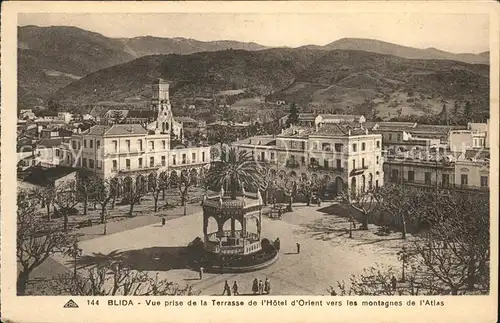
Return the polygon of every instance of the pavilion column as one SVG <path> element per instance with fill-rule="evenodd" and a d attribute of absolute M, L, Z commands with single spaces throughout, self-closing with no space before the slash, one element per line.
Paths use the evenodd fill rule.
<path fill-rule="evenodd" d="M 231 236 L 234 237 L 235 237 L 235 218 L 233 217 L 231 217 Z"/>

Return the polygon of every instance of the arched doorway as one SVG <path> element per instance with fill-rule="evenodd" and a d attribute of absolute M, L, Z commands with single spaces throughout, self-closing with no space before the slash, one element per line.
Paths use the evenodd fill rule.
<path fill-rule="evenodd" d="M 351 194 L 354 195 L 356 194 L 356 189 L 357 191 L 356 184 L 356 178 L 354 177 L 352 177 L 351 182 Z"/>
<path fill-rule="evenodd" d="M 366 179 L 364 173 L 361 177 L 361 191 L 364 192 L 366 191 Z"/>
<path fill-rule="evenodd" d="M 339 195 L 343 191 L 344 185 L 343 179 L 340 177 L 336 177 L 335 183 L 336 189 L 336 194 Z"/>
<path fill-rule="evenodd" d="M 146 181 L 143 175 L 138 175 L 136 178 L 136 187 L 137 191 L 145 192 L 147 188 L 146 183 Z"/>
<path fill-rule="evenodd" d="M 370 191 L 373 187 L 373 175 L 370 173 L 368 177 L 369 178 L 368 183 L 368 184 Z"/>

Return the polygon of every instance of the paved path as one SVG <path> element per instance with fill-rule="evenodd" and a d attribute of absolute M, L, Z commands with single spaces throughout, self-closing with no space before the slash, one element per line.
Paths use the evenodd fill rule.
<path fill-rule="evenodd" d="M 262 236 L 271 239 L 280 238 L 281 244 L 280 257 L 276 263 L 265 269 L 256 272 L 236 274 L 205 274 L 202 280 L 198 280 L 198 273 L 184 268 L 182 253 L 183 248 L 197 236 L 202 237 L 202 214 L 198 213 L 166 221 L 167 225 L 163 227 L 158 223 L 83 241 L 79 244 L 86 254 L 99 253 L 106 255 L 114 251 L 124 252 L 135 268 L 153 272 L 160 271 L 160 277 L 182 284 L 192 284 L 195 290 L 205 295 L 221 295 L 225 279 L 232 285 L 234 280 L 238 281 L 241 294 L 250 292 L 252 280 L 269 278 L 272 285 L 272 294 L 292 295 L 327 294 L 326 289 L 340 280 L 348 280 L 351 274 L 358 273 L 377 262 L 383 262 L 398 265 L 396 254 L 399 242 L 396 238 L 387 237 L 381 238 L 373 235 L 373 231 L 354 231 L 354 239 L 348 239 L 345 229 L 348 224 L 344 219 L 324 211 L 318 211 L 318 207 L 294 206 L 294 212 L 285 214 L 282 220 L 272 220 L 264 216 Z M 296 254 L 296 241 L 301 243 L 301 254 Z M 59 257 L 54 258 L 64 264 L 65 260 Z"/>

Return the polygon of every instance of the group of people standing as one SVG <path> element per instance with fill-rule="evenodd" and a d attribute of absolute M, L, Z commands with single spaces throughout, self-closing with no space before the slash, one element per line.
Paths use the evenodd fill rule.
<path fill-rule="evenodd" d="M 266 277 L 265 281 L 254 279 L 252 285 L 252 290 L 253 294 L 270 294 L 271 287 L 270 282 L 267 277 Z"/>
<path fill-rule="evenodd" d="M 252 290 L 253 294 L 270 294 L 271 287 L 269 279 L 266 277 L 265 281 L 254 279 L 252 285 Z M 239 289 L 237 281 L 234 281 L 232 288 L 230 286 L 227 280 L 226 279 L 224 286 L 223 292 L 222 295 L 228 295 L 226 296 L 236 295 L 234 296 L 240 295 L 239 293 Z"/>

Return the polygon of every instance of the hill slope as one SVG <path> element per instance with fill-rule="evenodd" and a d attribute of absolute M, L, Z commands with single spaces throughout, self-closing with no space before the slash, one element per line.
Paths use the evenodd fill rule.
<path fill-rule="evenodd" d="M 478 54 L 468 54 L 470 53 L 457 54 L 444 51 L 433 48 L 421 49 L 399 45 L 387 42 L 372 39 L 354 38 L 343 38 L 323 46 L 318 46 L 310 45 L 305 47 L 312 49 L 325 50 L 335 50 L 339 49 L 344 50 L 359 50 L 376 53 L 397 56 L 412 59 L 427 59 L 450 60 L 460 61 L 473 64 L 489 64 L 489 52 L 486 52 Z"/>
<path fill-rule="evenodd" d="M 134 61 L 95 72 L 61 89 L 54 94 L 55 98 L 64 102 L 77 104 L 104 100 L 121 101 L 131 96 L 140 96 L 146 99 L 150 96 L 150 82 L 158 76 L 173 82 L 173 100 L 197 97 L 211 98 L 214 93 L 227 90 L 249 89 L 257 95 L 266 96 L 271 100 L 294 101 L 307 108 L 326 108 L 352 113 L 375 114 L 389 117 L 401 109 L 403 114 L 436 114 L 441 110 L 443 102 L 471 101 L 476 110 L 488 113 L 489 81 L 489 66 L 442 60 L 413 60 L 392 56 L 349 50 L 322 51 L 303 49 L 271 49 L 253 52 L 237 50 L 198 53 L 190 55 L 159 55 L 143 57 Z"/>
<path fill-rule="evenodd" d="M 139 57 L 155 54 L 188 54 L 205 51 L 213 51 L 234 48 L 234 49 L 257 50 L 263 49 L 266 47 L 253 43 L 245 43 L 233 41 L 225 41 L 203 42 L 195 40 L 182 38 L 139 37 L 127 39 L 119 39 L 109 38 L 97 33 L 91 32 L 74 27 L 58 26 L 50 27 L 24 26 L 18 28 L 18 59 L 20 103 L 27 105 L 38 104 L 43 102 L 48 94 L 94 71 L 129 61 Z"/>

